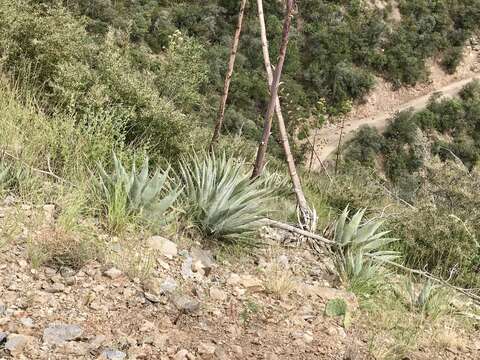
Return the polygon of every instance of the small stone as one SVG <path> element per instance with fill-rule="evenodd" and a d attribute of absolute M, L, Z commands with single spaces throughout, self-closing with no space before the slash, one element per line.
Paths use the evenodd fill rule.
<path fill-rule="evenodd" d="M 194 274 L 192 268 L 193 263 L 193 259 L 192 258 L 188 256 L 183 262 L 181 268 L 181 274 L 184 280 L 189 279 L 190 279 L 194 277 Z"/>
<path fill-rule="evenodd" d="M 0 332 L 0 344 L 4 342 L 7 338 L 8 334 L 5 332 Z"/>
<path fill-rule="evenodd" d="M 234 273 L 232 273 L 227 280 L 227 284 L 232 286 L 235 285 L 239 284 L 241 279 L 239 275 Z"/>
<path fill-rule="evenodd" d="M 253 291 L 262 289 L 262 283 L 260 279 L 251 275 L 243 275 L 241 278 L 241 285 L 249 290 Z"/>
<path fill-rule="evenodd" d="M 156 296 L 158 296 L 166 294 L 171 293 L 177 288 L 177 284 L 175 280 L 171 277 L 167 277 L 162 281 L 157 278 L 151 278 L 144 281 L 143 286 L 145 291 Z"/>
<path fill-rule="evenodd" d="M 177 245 L 173 242 L 167 239 L 160 236 L 151 236 L 147 241 L 148 246 L 153 249 L 158 251 L 164 256 L 170 259 L 177 255 L 178 251 L 177 250 Z"/>
<path fill-rule="evenodd" d="M 308 344 L 312 342 L 313 342 L 314 339 L 313 335 L 309 332 L 307 332 L 303 334 L 302 338 L 305 343 Z"/>
<path fill-rule="evenodd" d="M 83 331 L 78 325 L 58 324 L 53 324 L 46 328 L 43 333 L 43 341 L 48 344 L 55 345 L 59 345 L 67 341 L 75 340 L 82 336 Z"/>
<path fill-rule="evenodd" d="M 206 277 L 207 276 L 209 275 L 213 266 L 214 266 L 214 262 L 213 257 L 211 252 L 207 250 L 197 249 L 199 248 L 195 248 L 191 250 L 191 254 L 193 261 L 197 268 L 201 268 L 204 272 Z"/>
<path fill-rule="evenodd" d="M 28 344 L 32 342 L 33 338 L 29 336 L 22 335 L 16 334 L 12 334 L 8 335 L 7 340 L 4 346 L 5 349 L 7 350 L 12 354 L 17 354 L 21 353 Z"/>
<path fill-rule="evenodd" d="M 189 352 L 185 349 L 183 349 L 179 351 L 174 355 L 173 360 L 187 360 L 188 358 Z"/>
<path fill-rule="evenodd" d="M 210 343 L 206 344 L 207 343 L 200 343 L 197 350 L 199 355 L 211 355 L 215 353 L 216 347 L 214 344 Z"/>
<path fill-rule="evenodd" d="M 240 357 L 243 356 L 243 351 L 242 347 L 237 345 L 233 345 L 232 347 L 232 351 Z"/>
<path fill-rule="evenodd" d="M 176 294 L 171 298 L 173 303 L 179 311 L 181 311 L 185 313 L 193 313 L 199 310 L 200 306 L 200 302 L 195 299 L 187 295 L 177 294 Z"/>
<path fill-rule="evenodd" d="M 112 349 L 108 349 L 108 350 L 103 351 L 101 355 L 104 359 L 109 360 L 122 360 L 126 358 L 126 353 L 125 353 L 121 351 Z"/>
<path fill-rule="evenodd" d="M 122 276 L 124 274 L 120 270 L 114 267 L 111 268 L 104 272 L 104 275 L 109 278 L 113 280 L 118 278 Z"/>
<path fill-rule="evenodd" d="M 229 359 L 227 355 L 227 354 L 223 348 L 224 347 L 217 346 L 214 353 L 217 360 L 227 360 Z"/>
<path fill-rule="evenodd" d="M 101 335 L 97 335 L 90 341 L 89 346 L 90 349 L 95 350 L 99 349 L 106 341 L 107 340 L 105 336 Z"/>
<path fill-rule="evenodd" d="M 6 308 L 5 304 L 1 303 L 0 304 L 0 316 L 3 316 L 5 314 Z"/>
<path fill-rule="evenodd" d="M 34 326 L 34 323 L 32 319 L 30 318 L 21 318 L 20 321 L 23 326 L 30 328 Z"/>
<path fill-rule="evenodd" d="M 177 287 L 177 283 L 176 282 L 173 278 L 169 277 L 168 277 L 164 279 L 160 286 L 161 293 L 164 294 L 173 293 Z"/>
<path fill-rule="evenodd" d="M 215 287 L 211 287 L 213 288 L 210 288 L 210 297 L 214 300 L 220 301 L 222 302 L 226 300 L 227 300 L 227 293 Z"/>

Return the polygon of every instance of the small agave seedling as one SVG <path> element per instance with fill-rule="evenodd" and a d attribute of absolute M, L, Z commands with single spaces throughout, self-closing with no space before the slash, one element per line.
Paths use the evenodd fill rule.
<path fill-rule="evenodd" d="M 168 177 L 169 169 L 164 171 L 160 170 L 156 171 L 153 177 L 149 177 L 149 164 L 148 157 L 145 158 L 140 172 L 138 174 L 134 163 L 130 172 L 127 172 L 124 166 L 113 152 L 114 171 L 113 174 L 108 174 L 100 163 L 98 165 L 100 180 L 100 184 L 107 202 L 117 195 L 116 192 L 121 191 L 126 197 L 127 208 L 130 213 L 141 213 L 145 211 L 151 216 L 160 216 L 164 214 L 177 198 L 181 192 L 178 188 L 174 189 L 170 189 L 168 185 Z M 159 199 L 160 195 L 165 192 L 167 193 L 163 198 Z"/>

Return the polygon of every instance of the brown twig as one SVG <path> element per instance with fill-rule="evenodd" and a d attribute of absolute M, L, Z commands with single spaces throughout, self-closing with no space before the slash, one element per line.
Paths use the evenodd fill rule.
<path fill-rule="evenodd" d="M 74 184 L 62 178 L 51 171 L 50 160 L 48 157 L 47 162 L 49 170 L 47 171 L 36 168 L 30 165 L 16 156 L 6 151 L 2 151 L 2 155 L 3 154 L 12 159 L 19 162 L 23 165 L 29 168 L 34 171 L 54 178 L 61 182 L 66 183 L 70 185 L 75 186 Z"/>

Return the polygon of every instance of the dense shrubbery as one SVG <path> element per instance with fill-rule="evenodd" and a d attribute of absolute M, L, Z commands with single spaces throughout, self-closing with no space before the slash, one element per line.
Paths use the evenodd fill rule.
<path fill-rule="evenodd" d="M 4 0 L 2 10 L 2 47 L 7 68 L 27 66 L 33 61 L 38 84 L 45 86 L 63 103 L 73 105 L 75 109 L 93 103 L 95 107 L 110 107 L 130 118 L 128 140 L 135 141 L 148 132 L 152 146 L 168 158 L 181 151 L 178 147 L 189 143 L 175 141 L 175 133 L 190 133 L 192 121 L 201 118 L 203 127 L 214 118 L 217 105 L 216 98 L 222 87 L 229 47 L 238 8 L 237 1 L 210 0 L 198 5 L 190 1 L 148 0 L 139 2 L 90 0 L 72 1 L 50 0 L 17 2 Z M 300 134 L 310 111 L 320 99 L 327 99 L 330 114 L 340 114 L 345 103 L 351 100 L 361 100 L 375 84 L 374 75 L 382 75 L 396 84 L 413 84 L 428 77 L 425 61 L 432 56 L 441 55 L 444 68 L 454 71 L 462 56 L 463 45 L 479 24 L 478 4 L 463 0 L 430 2 L 426 1 L 401 1 L 397 4 L 402 18 L 396 21 L 390 17 L 391 5 L 381 9 L 360 1 L 337 3 L 326 0 L 299 1 L 297 20 L 291 37 L 281 92 L 288 127 L 292 134 Z M 237 61 L 226 118 L 226 131 L 257 141 L 262 121 L 257 120 L 266 107 L 267 90 L 260 44 L 255 2 L 247 5 L 246 19 Z M 266 2 L 265 7 L 272 60 L 277 57 L 282 25 L 283 8 L 279 2 Z M 297 158 L 302 159 L 303 149 L 294 147 Z M 271 150 L 278 155 L 280 148 L 274 141 Z"/>
<path fill-rule="evenodd" d="M 477 167 L 479 155 L 478 118 L 480 103 L 479 91 L 480 86 L 479 82 L 472 82 L 463 89 L 458 99 L 440 99 L 434 97 L 426 109 L 415 113 L 408 111 L 396 115 L 382 135 L 377 137 L 375 131 L 364 129 L 351 141 L 347 150 L 347 158 L 356 161 L 370 169 L 374 164 L 378 167 L 376 171 L 384 171 L 391 184 L 392 192 L 401 198 L 410 202 L 416 209 L 408 208 L 390 220 L 389 224 L 395 237 L 402 239 L 397 244 L 409 266 L 424 268 L 445 278 L 452 277 L 456 283 L 466 286 L 478 286 L 479 253 L 480 249 L 477 239 L 480 234 L 478 207 L 478 201 L 480 186 Z"/>

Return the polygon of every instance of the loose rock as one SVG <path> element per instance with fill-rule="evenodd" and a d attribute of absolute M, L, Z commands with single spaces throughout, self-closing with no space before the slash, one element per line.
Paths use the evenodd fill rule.
<path fill-rule="evenodd" d="M 103 351 L 101 356 L 105 359 L 108 360 L 122 360 L 126 358 L 126 353 L 123 352 L 118 350 L 109 349 L 104 351 Z"/>
<path fill-rule="evenodd" d="M 177 250 L 177 245 L 173 242 L 167 239 L 160 236 L 151 236 L 147 241 L 148 246 L 153 249 L 158 251 L 164 256 L 170 259 L 177 255 L 178 251 Z"/>
<path fill-rule="evenodd" d="M 226 300 L 227 300 L 227 294 L 226 292 L 215 287 L 211 287 L 213 288 L 210 288 L 210 296 L 213 300 L 222 301 L 222 302 Z"/>
<path fill-rule="evenodd" d="M 5 343 L 4 348 L 12 354 L 18 354 L 22 352 L 26 346 L 32 342 L 33 338 L 29 336 L 22 335 L 16 334 L 10 334 L 7 338 L 7 342 Z"/>
<path fill-rule="evenodd" d="M 177 309 L 185 313 L 193 313 L 199 310 L 200 306 L 200 302 L 193 298 L 187 295 L 178 294 L 174 294 L 176 295 L 172 296 L 172 301 L 174 305 L 175 305 Z"/>
<path fill-rule="evenodd" d="M 109 278 L 113 280 L 118 278 L 122 276 L 124 274 L 120 270 L 114 267 L 111 268 L 104 272 L 104 275 Z"/>
<path fill-rule="evenodd" d="M 46 328 L 43 333 L 43 341 L 48 344 L 53 345 L 58 345 L 62 344 L 67 341 L 75 340 L 82 336 L 83 331 L 78 325 L 58 324 L 53 324 Z"/>

